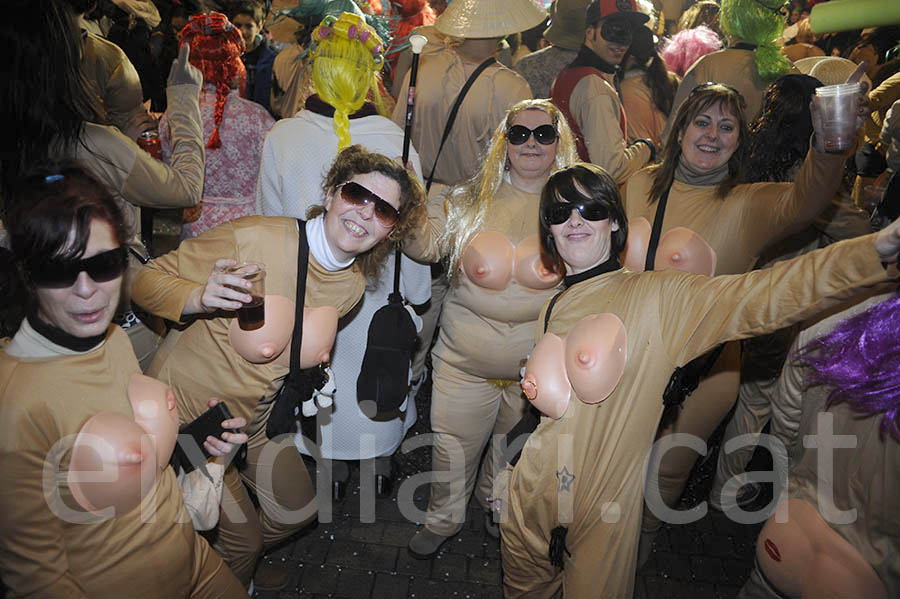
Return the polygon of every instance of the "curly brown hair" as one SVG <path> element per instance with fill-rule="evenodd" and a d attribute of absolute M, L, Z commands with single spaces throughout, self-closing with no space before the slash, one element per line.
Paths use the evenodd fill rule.
<path fill-rule="evenodd" d="M 393 159 L 380 154 L 369 152 L 360 145 L 351 145 L 340 152 L 326 175 L 323 185 L 324 194 L 334 193 L 338 186 L 350 180 L 355 174 L 378 173 L 395 181 L 400 187 L 399 219 L 388 237 L 366 252 L 358 256 L 355 261 L 366 278 L 373 279 L 378 276 L 388 255 L 397 247 L 397 242 L 405 238 L 425 216 L 424 202 L 425 198 L 425 190 L 415 174 Z M 324 205 L 311 206 L 307 213 L 307 218 L 312 219 L 325 212 Z"/>

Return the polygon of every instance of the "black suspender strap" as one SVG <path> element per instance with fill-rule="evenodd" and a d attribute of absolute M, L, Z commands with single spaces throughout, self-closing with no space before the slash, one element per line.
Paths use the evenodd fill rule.
<path fill-rule="evenodd" d="M 432 184 L 438 160 L 445 143 L 448 138 L 459 109 L 464 98 L 476 79 L 483 71 L 496 62 L 495 57 L 490 57 L 480 64 L 469 77 L 457 96 L 449 113 L 447 122 L 445 126 L 440 144 L 430 173 L 426 182 L 426 193 L 429 191 Z"/>
<path fill-rule="evenodd" d="M 655 260 L 655 256 L 658 246 L 662 228 L 669 191 L 667 189 L 658 202 L 657 209 L 655 215 L 648 247 L 645 265 L 645 271 L 654 270 Z"/>

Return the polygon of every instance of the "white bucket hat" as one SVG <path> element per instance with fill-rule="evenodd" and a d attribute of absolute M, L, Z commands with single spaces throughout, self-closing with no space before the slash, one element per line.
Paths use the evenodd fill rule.
<path fill-rule="evenodd" d="M 459 38 L 495 38 L 527 30 L 540 24 L 548 14 L 533 0 L 454 0 L 435 22 L 435 28 L 442 34 Z"/>

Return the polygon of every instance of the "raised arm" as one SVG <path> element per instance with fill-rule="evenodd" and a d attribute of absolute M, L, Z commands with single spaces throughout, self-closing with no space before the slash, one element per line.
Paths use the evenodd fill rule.
<path fill-rule="evenodd" d="M 196 205 L 202 197 L 204 174 L 205 147 L 198 101 L 202 76 L 188 61 L 189 46 L 185 44 L 169 75 L 167 90 L 167 116 L 172 152 L 169 166 L 153 158 L 129 140 L 127 151 L 134 153 L 133 163 L 121 187 L 123 197 L 131 204 L 153 207 L 190 207 Z"/>
<path fill-rule="evenodd" d="M 598 76 L 589 76 L 582 79 L 573 90 L 570 105 L 580 107 L 574 117 L 582 126 L 582 130 L 591 162 L 605 168 L 620 186 L 633 174 L 645 166 L 650 158 L 650 149 L 643 143 L 627 145 L 620 124 L 620 107 L 613 96 L 614 90 Z"/>
<path fill-rule="evenodd" d="M 446 252 L 443 242 L 447 221 L 447 214 L 445 206 L 446 195 L 440 194 L 426 201 L 426 211 L 407 236 L 402 242 L 403 253 L 415 260 L 426 263 L 439 262 L 444 256 Z"/>
<path fill-rule="evenodd" d="M 840 242 L 792 260 L 777 263 L 769 268 L 741 275 L 730 275 L 711 278 L 671 272 L 660 287 L 659 310 L 661 336 L 675 364 L 682 365 L 722 342 L 764 334 L 803 320 L 852 295 L 862 288 L 897 276 L 896 269 L 887 270 L 881 262 L 896 262 L 896 254 L 900 246 L 900 231 L 897 222 L 879 233 Z"/>

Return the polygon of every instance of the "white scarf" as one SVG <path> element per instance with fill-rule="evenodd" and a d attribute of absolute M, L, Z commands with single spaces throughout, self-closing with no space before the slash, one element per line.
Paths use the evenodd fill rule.
<path fill-rule="evenodd" d="M 327 241 L 324 228 L 324 214 L 317 217 L 306 222 L 306 233 L 310 252 L 319 264 L 327 271 L 337 271 L 348 267 L 354 262 L 354 258 L 342 263 L 336 259 Z"/>

